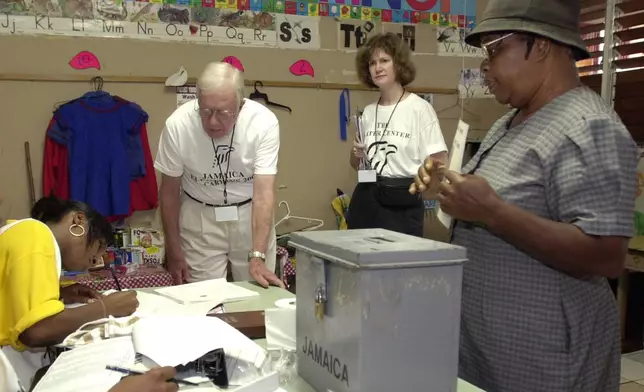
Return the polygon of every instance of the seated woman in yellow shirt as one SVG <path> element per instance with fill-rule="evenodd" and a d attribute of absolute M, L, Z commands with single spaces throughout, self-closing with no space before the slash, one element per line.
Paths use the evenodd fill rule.
<path fill-rule="evenodd" d="M 60 200 L 51 196 L 39 200 L 33 207 L 30 219 L 7 222 L 0 230 L 0 346 L 4 350 L 9 347 L 18 352 L 31 348 L 43 347 L 59 343 L 85 323 L 112 315 L 118 317 L 131 315 L 139 305 L 134 291 L 116 293 L 105 297 L 98 295 L 94 301 L 80 307 L 66 308 L 63 303 L 70 299 L 77 301 L 84 294 L 93 294 L 77 284 L 61 289 L 60 280 L 61 270 L 76 271 L 86 271 L 104 252 L 106 247 L 113 239 L 112 228 L 105 218 L 84 203 Z M 7 353 L 10 361 L 16 356 Z M 18 374 L 24 373 L 18 368 Z"/>

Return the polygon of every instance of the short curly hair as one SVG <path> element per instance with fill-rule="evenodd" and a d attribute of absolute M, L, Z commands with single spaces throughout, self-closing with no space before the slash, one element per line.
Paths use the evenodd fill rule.
<path fill-rule="evenodd" d="M 409 47 L 397 34 L 391 33 L 380 33 L 370 37 L 366 43 L 359 49 L 356 58 L 356 69 L 359 80 L 365 85 L 373 88 L 377 88 L 371 77 L 369 66 L 373 53 L 379 49 L 391 56 L 396 74 L 396 81 L 404 87 L 410 84 L 414 81 L 416 74 L 416 68 L 412 60 L 412 53 Z"/>

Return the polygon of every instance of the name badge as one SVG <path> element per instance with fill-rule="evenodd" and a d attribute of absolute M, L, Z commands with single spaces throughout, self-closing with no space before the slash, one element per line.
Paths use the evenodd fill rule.
<path fill-rule="evenodd" d="M 377 180 L 377 174 L 375 170 L 359 170 L 358 173 L 358 182 L 361 183 L 375 183 Z"/>
<path fill-rule="evenodd" d="M 237 206 L 228 206 L 224 207 L 215 207 L 215 218 L 217 222 L 236 221 L 239 219 Z"/>

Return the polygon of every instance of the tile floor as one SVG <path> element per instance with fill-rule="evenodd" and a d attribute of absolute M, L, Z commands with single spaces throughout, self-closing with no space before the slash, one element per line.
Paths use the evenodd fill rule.
<path fill-rule="evenodd" d="M 622 355 L 621 364 L 621 385 L 620 392 L 644 392 L 644 350 L 642 351 L 638 351 L 631 353 Z"/>

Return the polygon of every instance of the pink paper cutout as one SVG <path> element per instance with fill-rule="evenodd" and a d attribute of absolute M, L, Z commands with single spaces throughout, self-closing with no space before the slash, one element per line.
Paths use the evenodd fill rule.
<path fill-rule="evenodd" d="M 82 51 L 76 55 L 69 61 L 69 65 L 73 68 L 78 70 L 82 70 L 91 68 L 95 68 L 99 70 L 101 69 L 101 65 L 98 59 L 92 52 L 86 51 Z"/>
<path fill-rule="evenodd" d="M 314 78 L 314 69 L 310 62 L 306 60 L 302 59 L 295 62 L 289 69 L 292 74 L 296 76 L 301 76 L 308 75 Z"/>
<path fill-rule="evenodd" d="M 243 66 L 241 62 L 237 57 L 233 56 L 228 56 L 223 59 L 223 62 L 225 62 L 233 66 L 242 72 L 244 72 L 245 71 Z"/>

